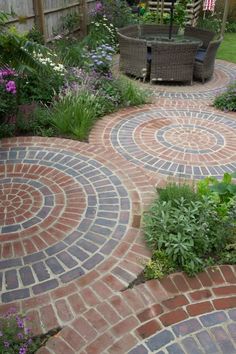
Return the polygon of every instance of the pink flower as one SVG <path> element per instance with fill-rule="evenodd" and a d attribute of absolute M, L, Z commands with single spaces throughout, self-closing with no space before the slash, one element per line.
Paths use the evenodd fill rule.
<path fill-rule="evenodd" d="M 96 13 L 97 12 L 101 12 L 103 9 L 102 3 L 101 2 L 97 2 L 95 6 Z"/>
<path fill-rule="evenodd" d="M 5 88 L 7 92 L 14 94 L 16 94 L 16 86 L 15 82 L 11 80 L 10 82 L 9 80 L 6 84 Z"/>

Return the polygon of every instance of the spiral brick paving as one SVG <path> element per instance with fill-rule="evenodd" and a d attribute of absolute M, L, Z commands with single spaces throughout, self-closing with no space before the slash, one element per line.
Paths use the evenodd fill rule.
<path fill-rule="evenodd" d="M 91 137 L 91 142 L 94 142 L 100 131 L 100 137 L 98 141 L 101 144 L 111 148 L 117 152 L 129 162 L 142 167 L 147 172 L 152 172 L 155 174 L 179 176 L 186 178 L 202 178 L 206 176 L 213 176 L 220 177 L 226 172 L 234 172 L 236 169 L 236 121 L 225 114 L 213 112 L 212 110 L 198 110 L 195 108 L 178 108 L 172 109 L 164 107 L 148 107 L 141 110 L 131 112 L 125 115 L 115 115 L 98 123 L 94 133 Z"/>
<path fill-rule="evenodd" d="M 212 348 L 220 353 L 232 353 L 235 348 L 236 268 L 232 266 L 212 267 L 192 279 L 181 273 L 173 274 L 159 281 L 155 280 L 127 289 L 129 285 L 143 269 L 145 261 L 150 257 L 150 251 L 146 248 L 140 226 L 142 213 L 150 204 L 155 194 L 155 186 L 163 186 L 168 176 L 191 178 L 202 178 L 208 175 L 221 176 L 236 169 L 235 146 L 235 113 L 222 113 L 212 108 L 211 101 L 215 94 L 222 91 L 236 76 L 235 65 L 218 61 L 213 79 L 205 84 L 195 83 L 192 87 L 153 85 L 154 103 L 140 108 L 127 108 L 100 120 L 92 131 L 89 144 L 63 139 L 29 137 L 25 138 L 4 139 L 0 143 L 0 265 L 1 314 L 14 305 L 18 311 L 24 311 L 31 317 L 34 334 L 44 333 L 53 328 L 62 327 L 61 331 L 39 350 L 37 354 L 110 353 L 128 353 L 137 354 L 150 352 L 165 353 L 210 353 Z"/>

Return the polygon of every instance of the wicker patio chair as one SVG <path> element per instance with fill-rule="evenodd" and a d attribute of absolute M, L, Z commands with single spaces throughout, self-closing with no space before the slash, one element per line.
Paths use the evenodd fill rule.
<path fill-rule="evenodd" d="M 146 41 L 134 38 L 130 38 L 125 36 L 118 32 L 118 36 L 120 51 L 120 70 L 125 73 L 132 75 L 136 77 L 140 77 L 145 78 L 147 73 L 148 68 L 147 57 L 147 45 Z"/>
<path fill-rule="evenodd" d="M 134 38 L 138 38 L 140 35 L 140 26 L 138 25 L 130 25 L 119 29 L 119 31 L 118 32 L 125 36 Z"/>
<path fill-rule="evenodd" d="M 217 50 L 219 47 L 222 41 L 222 37 L 217 40 L 213 41 L 209 43 L 208 47 L 205 52 L 198 52 L 196 58 L 195 57 L 194 72 L 194 78 L 203 80 L 202 81 L 203 84 L 207 78 L 208 79 L 212 77 L 214 71 L 214 67 Z"/>
<path fill-rule="evenodd" d="M 190 26 L 186 26 L 185 30 L 184 35 L 197 38 L 201 40 L 202 41 L 202 45 L 201 48 L 206 49 L 211 41 L 212 41 L 215 35 L 215 33 L 211 31 L 206 30 Z"/>
<path fill-rule="evenodd" d="M 195 55 L 198 47 L 198 43 L 158 43 L 152 42 L 152 48 L 151 70 L 150 77 L 151 81 L 157 80 L 164 81 L 187 81 L 192 85 L 193 74 L 193 70 Z"/>
<path fill-rule="evenodd" d="M 140 26 L 141 34 L 141 36 L 155 36 L 159 34 L 168 34 L 169 32 L 169 26 L 167 25 L 146 24 L 145 24 L 144 24 Z M 174 34 L 174 35 L 178 33 L 178 26 L 173 26 L 172 30 L 172 34 Z"/>

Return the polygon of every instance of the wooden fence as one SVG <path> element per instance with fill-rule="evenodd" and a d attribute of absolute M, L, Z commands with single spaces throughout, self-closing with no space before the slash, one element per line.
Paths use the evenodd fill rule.
<path fill-rule="evenodd" d="M 187 9 L 188 15 L 187 14 L 188 19 L 188 23 L 192 25 L 195 25 L 197 21 L 199 15 L 202 8 L 203 0 L 192 0 L 192 2 L 191 3 L 187 5 Z M 157 11 L 158 6 L 159 8 L 159 12 L 165 13 L 170 11 L 171 2 L 167 0 L 168 1 L 156 0 L 150 0 L 149 2 L 148 0 L 149 7 L 151 11 Z"/>
<path fill-rule="evenodd" d="M 79 16 L 78 27 L 74 29 L 77 30 L 81 29 L 84 35 L 86 34 L 87 20 L 87 14 L 94 8 L 96 0 L 0 0 L 0 11 L 15 14 L 9 19 L 8 24 L 14 24 L 21 32 L 29 31 L 36 23 L 44 36 L 45 41 L 49 41 L 54 35 L 60 32 L 60 29 L 63 23 L 63 18 L 70 14 L 76 14 Z"/>

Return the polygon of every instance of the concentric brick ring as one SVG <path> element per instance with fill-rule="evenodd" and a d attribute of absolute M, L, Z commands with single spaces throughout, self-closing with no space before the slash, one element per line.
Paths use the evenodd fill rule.
<path fill-rule="evenodd" d="M 23 181 L 17 178 L 7 179 L 1 179 L 0 192 L 0 208 L 1 212 L 0 217 L 0 230 L 2 234 L 7 232 L 6 227 L 16 231 L 20 227 L 20 223 L 22 223 L 38 214 L 42 203 L 42 194 L 27 183 L 27 180 Z"/>
<path fill-rule="evenodd" d="M 157 83 L 150 85 L 151 90 L 155 97 L 163 98 L 180 99 L 210 99 L 221 93 L 228 86 L 234 82 L 236 78 L 236 65 L 232 63 L 224 62 L 217 59 L 213 76 L 210 80 L 208 80 L 203 84 L 198 81 L 194 81 L 192 86 L 180 85 L 179 84 Z M 145 83 L 144 87 L 148 85 Z"/>
<path fill-rule="evenodd" d="M 0 288 L 2 278 L 2 301 L 7 302 L 47 291 L 82 275 L 94 268 L 106 258 L 116 247 L 126 233 L 130 223 L 132 205 L 126 188 L 114 172 L 96 159 L 83 151 L 72 152 L 62 148 L 38 146 L 15 147 L 4 148 L 0 154 L 0 193 L 5 196 L 1 201 L 1 232 L 0 236 L 1 256 L 6 259 L 0 261 L 0 269 L 3 273 L 0 277 Z"/>
<path fill-rule="evenodd" d="M 236 169 L 236 121 L 226 118 L 225 114 L 184 109 L 178 110 L 176 109 L 152 108 L 138 112 L 133 112 L 124 116 L 120 119 L 115 118 L 112 126 L 109 120 L 104 128 L 103 122 L 103 142 L 106 146 L 110 146 L 130 162 L 143 167 L 148 171 L 165 175 L 172 175 L 187 178 L 201 178 L 209 175 L 218 177 L 223 175 L 226 172 L 234 172 Z"/>
<path fill-rule="evenodd" d="M 194 353 L 199 354 L 216 353 L 236 353 L 236 310 L 230 310 L 228 311 L 217 311 L 190 319 L 185 320 L 174 325 L 170 326 L 145 340 L 135 347 L 130 350 L 128 354 L 146 354 L 150 353 L 163 354 L 177 354 Z"/>

